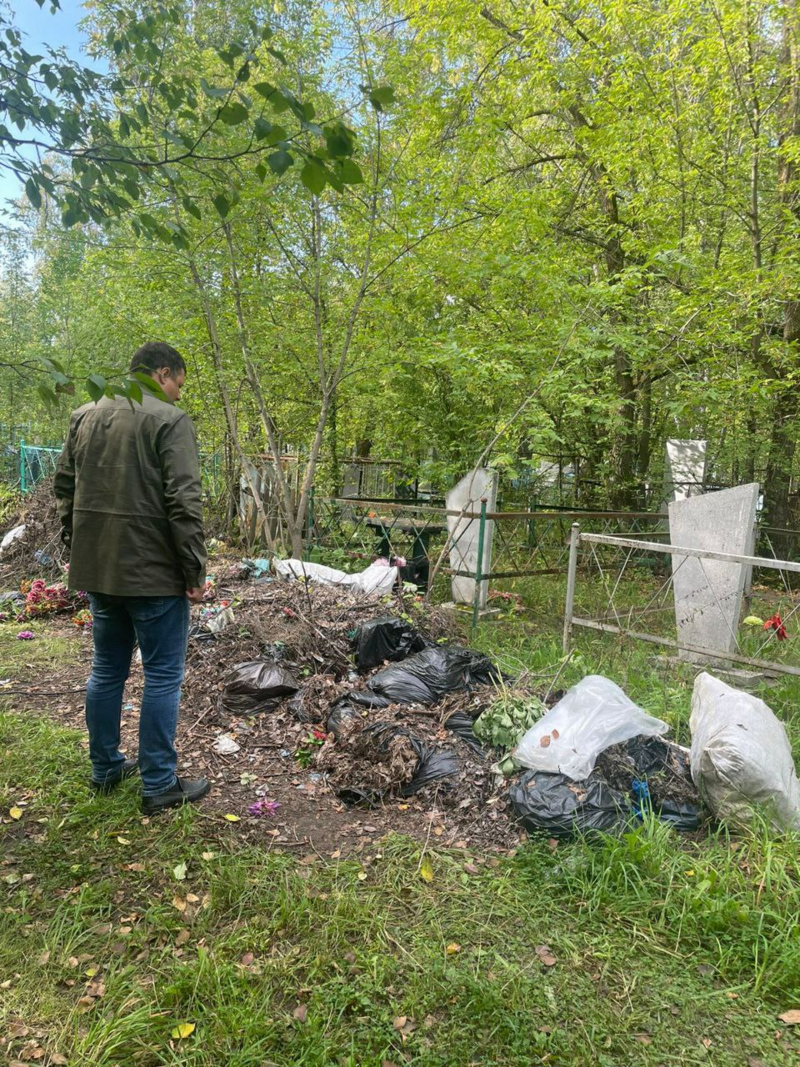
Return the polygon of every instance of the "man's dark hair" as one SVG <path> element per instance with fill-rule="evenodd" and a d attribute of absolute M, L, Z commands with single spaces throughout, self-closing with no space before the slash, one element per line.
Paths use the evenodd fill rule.
<path fill-rule="evenodd" d="M 138 371 L 151 373 L 167 367 L 173 375 L 181 371 L 186 372 L 186 365 L 183 358 L 175 348 L 163 342 L 147 342 L 137 350 L 131 360 L 130 371 L 134 372 Z"/>

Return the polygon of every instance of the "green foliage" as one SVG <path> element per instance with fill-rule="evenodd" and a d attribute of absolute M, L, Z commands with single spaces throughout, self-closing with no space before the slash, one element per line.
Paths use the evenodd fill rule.
<path fill-rule="evenodd" d="M 527 697 L 516 695 L 512 692 L 505 692 L 484 711 L 474 724 L 473 729 L 477 737 L 492 747 L 507 752 L 518 744 L 525 732 L 545 713 L 546 709 L 541 701 Z"/>

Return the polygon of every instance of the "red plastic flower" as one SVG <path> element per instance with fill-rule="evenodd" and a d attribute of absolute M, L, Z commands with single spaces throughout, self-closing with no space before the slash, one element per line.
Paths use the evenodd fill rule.
<path fill-rule="evenodd" d="M 785 626 L 779 613 L 775 613 L 772 617 L 764 622 L 763 627 L 764 630 L 774 630 L 779 641 L 787 640 L 788 636 Z"/>

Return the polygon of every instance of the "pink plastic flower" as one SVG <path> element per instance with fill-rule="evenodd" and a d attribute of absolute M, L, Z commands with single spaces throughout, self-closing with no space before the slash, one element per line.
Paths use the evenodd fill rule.
<path fill-rule="evenodd" d="M 281 806 L 280 802 L 273 800 L 262 798 L 257 801 L 248 807 L 248 813 L 254 816 L 265 816 L 274 817 Z"/>

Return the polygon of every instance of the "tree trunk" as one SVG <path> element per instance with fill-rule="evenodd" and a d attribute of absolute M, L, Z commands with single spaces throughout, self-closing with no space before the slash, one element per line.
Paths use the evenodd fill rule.
<path fill-rule="evenodd" d="M 764 487 L 765 513 L 768 524 L 785 531 L 791 526 L 790 499 L 792 473 L 796 449 L 797 418 L 800 413 L 800 398 L 793 374 L 800 355 L 800 295 L 793 293 L 785 302 L 783 312 L 783 350 L 771 368 L 771 377 L 786 384 L 776 395 L 772 421 L 768 464 Z M 785 113 L 786 118 L 781 148 L 785 142 L 795 143 L 800 133 L 800 0 L 792 0 L 787 6 L 783 28 L 784 59 L 789 85 Z M 798 167 L 791 152 L 780 151 L 779 162 L 779 194 L 788 219 L 784 240 L 790 245 L 795 241 L 800 219 L 800 197 L 798 191 Z M 787 558 L 793 547 L 791 535 L 779 532 L 771 537 L 774 551 L 779 558 Z"/>

